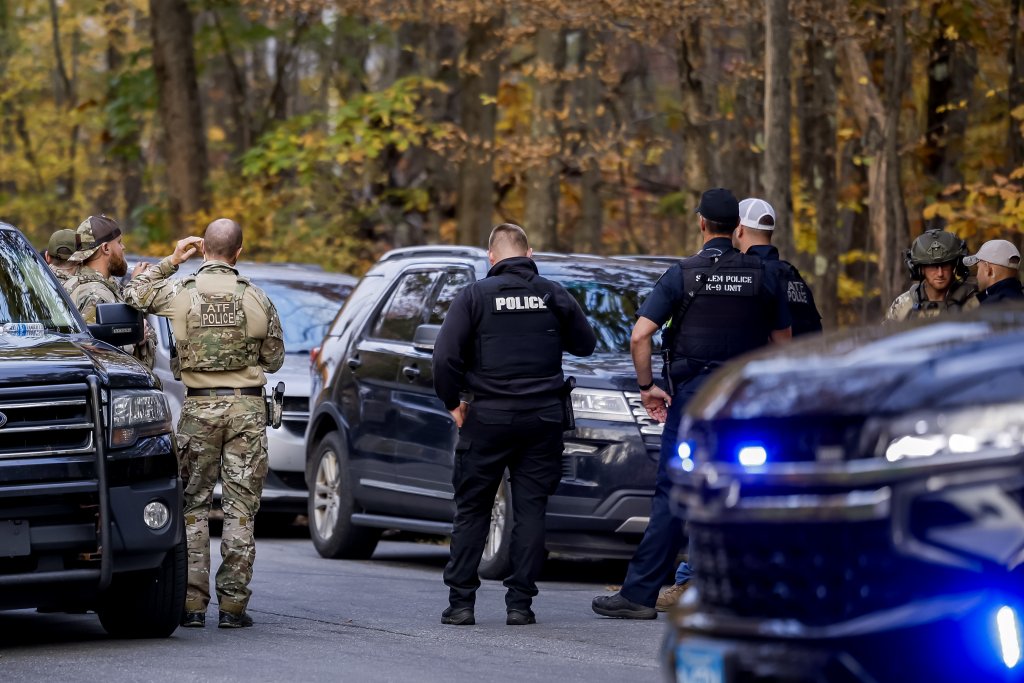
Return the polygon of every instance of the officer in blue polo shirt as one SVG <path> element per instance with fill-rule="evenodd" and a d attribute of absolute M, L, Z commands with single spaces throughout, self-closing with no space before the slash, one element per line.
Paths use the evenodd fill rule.
<path fill-rule="evenodd" d="M 769 343 L 788 340 L 791 336 L 791 321 L 786 293 L 775 278 L 767 277 L 761 259 L 740 252 L 732 244 L 732 235 L 739 222 L 739 206 L 734 194 L 725 188 L 714 188 L 703 193 L 697 210 L 704 246 L 696 255 L 681 260 L 663 275 L 641 307 L 631 337 L 631 350 L 643 404 L 650 416 L 665 423 L 656 484 L 647 530 L 629 565 L 628 573 L 618 594 L 595 597 L 591 607 L 598 615 L 634 619 L 655 619 L 659 588 L 672 570 L 683 541 L 683 525 L 672 515 L 669 497 L 671 486 L 667 467 L 676 450 L 676 440 L 683 407 L 715 368 L 732 358 Z M 667 360 L 663 369 L 664 388 L 655 384 L 651 359 L 651 341 L 656 332 L 670 322 L 662 338 Z"/>

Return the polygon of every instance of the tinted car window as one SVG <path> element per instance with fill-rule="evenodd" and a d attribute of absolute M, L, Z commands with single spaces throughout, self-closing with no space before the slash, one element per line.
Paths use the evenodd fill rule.
<path fill-rule="evenodd" d="M 35 253 L 17 232 L 0 231 L 0 324 L 11 322 L 41 322 L 46 329 L 63 333 L 76 333 L 81 331 L 75 317 L 50 274 L 46 272 L 46 266 L 35 258 Z"/>
<path fill-rule="evenodd" d="M 333 282 L 282 280 L 268 280 L 260 278 L 254 281 L 267 295 L 274 304 L 281 319 L 286 350 L 290 353 L 307 353 L 322 342 L 328 327 L 352 289 L 350 285 Z"/>
<path fill-rule="evenodd" d="M 473 282 L 475 278 L 471 272 L 466 270 L 446 272 L 438 295 L 431 309 L 430 316 L 427 323 L 438 325 L 442 323 L 455 297 L 464 287 Z"/>
<path fill-rule="evenodd" d="M 631 332 L 636 320 L 636 315 L 640 305 L 652 289 L 657 277 L 652 275 L 650 283 L 636 283 L 612 284 L 604 282 L 574 279 L 556 276 L 550 277 L 565 287 L 581 306 L 595 332 L 597 339 L 596 353 L 629 353 Z M 654 350 L 660 349 L 661 335 L 660 329 L 654 337 Z"/>
<path fill-rule="evenodd" d="M 437 271 L 419 271 L 405 274 L 379 314 L 372 333 L 374 338 L 412 342 L 416 327 L 422 324 L 425 303 L 439 275 Z"/>

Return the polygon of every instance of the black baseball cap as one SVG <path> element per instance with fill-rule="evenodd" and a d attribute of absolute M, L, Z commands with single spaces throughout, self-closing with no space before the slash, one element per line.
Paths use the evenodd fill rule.
<path fill-rule="evenodd" d="M 739 221 L 739 202 L 730 190 L 723 188 L 712 188 L 704 192 L 697 207 L 696 212 L 708 220 L 718 223 L 738 225 Z"/>

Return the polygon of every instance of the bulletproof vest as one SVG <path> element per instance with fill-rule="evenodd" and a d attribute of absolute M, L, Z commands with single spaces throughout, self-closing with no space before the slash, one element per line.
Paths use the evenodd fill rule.
<path fill-rule="evenodd" d="M 561 373 L 562 349 L 559 319 L 547 306 L 540 286 L 532 284 L 533 292 L 524 280 L 515 275 L 506 273 L 484 279 L 478 283 L 479 300 L 482 308 L 481 316 L 477 326 L 476 352 L 473 361 L 473 371 L 482 376 L 495 379 L 512 378 L 548 378 Z"/>
<path fill-rule="evenodd" d="M 75 290 L 81 286 L 93 282 L 102 284 L 115 295 L 118 301 L 122 301 L 122 294 L 110 278 L 106 278 L 91 268 L 82 268 L 74 275 L 66 277 L 63 281 L 63 285 L 68 294 L 74 297 Z"/>
<path fill-rule="evenodd" d="M 717 258 L 723 262 L 716 268 L 716 260 L 710 256 L 698 255 L 685 259 L 682 264 L 685 297 L 694 292 L 687 310 L 683 313 L 681 303 L 674 312 L 672 322 L 671 348 L 674 367 L 680 367 L 679 361 L 688 360 L 691 366 L 723 362 L 767 343 L 771 330 L 770 301 L 764 288 L 764 272 L 762 262 L 758 257 L 732 250 Z"/>
<path fill-rule="evenodd" d="M 792 320 L 792 333 L 794 337 L 822 331 L 821 318 L 815 303 L 811 290 L 797 269 L 787 262 L 779 260 L 786 270 L 785 284 L 787 288 L 787 299 Z"/>
<path fill-rule="evenodd" d="M 943 301 L 932 301 L 927 299 L 924 290 L 923 283 L 919 282 L 913 284 L 909 291 L 912 306 L 906 318 L 910 320 L 915 319 L 935 317 L 949 311 L 960 311 L 966 302 L 977 290 L 976 286 L 965 282 L 954 281 L 951 290 Z"/>
<path fill-rule="evenodd" d="M 183 339 L 174 339 L 181 371 L 235 371 L 257 365 L 260 341 L 247 335 L 246 319 L 242 299 L 245 289 L 249 284 L 247 279 L 239 277 L 232 293 L 204 293 L 199 291 L 194 276 L 184 280 L 183 284 L 190 297 L 190 303 L 185 320 L 186 332 Z"/>

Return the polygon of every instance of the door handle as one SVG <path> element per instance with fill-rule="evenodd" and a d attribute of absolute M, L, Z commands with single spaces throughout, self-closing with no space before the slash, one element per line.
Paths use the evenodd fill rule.
<path fill-rule="evenodd" d="M 347 364 L 350 369 L 354 370 L 358 368 L 362 365 L 362 361 L 357 357 L 351 357 L 347 360 Z"/>
<path fill-rule="evenodd" d="M 420 376 L 421 372 L 416 366 L 404 366 L 402 371 L 406 378 L 410 380 L 414 380 Z"/>

